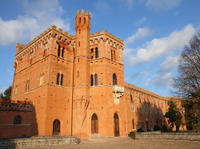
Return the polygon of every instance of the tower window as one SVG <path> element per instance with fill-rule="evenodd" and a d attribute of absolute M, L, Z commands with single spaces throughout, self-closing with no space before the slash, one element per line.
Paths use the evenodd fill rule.
<path fill-rule="evenodd" d="M 80 40 L 78 43 L 78 44 L 80 48 Z"/>
<path fill-rule="evenodd" d="M 62 51 L 62 56 L 64 59 L 64 50 L 65 50 L 63 46 Z"/>
<path fill-rule="evenodd" d="M 61 74 L 60 83 L 60 85 L 63 85 L 63 74 Z"/>
<path fill-rule="evenodd" d="M 93 75 L 91 75 L 90 78 L 91 86 L 93 86 Z"/>
<path fill-rule="evenodd" d="M 63 85 L 63 78 L 64 78 L 63 74 L 57 73 L 57 77 L 56 84 L 59 85 Z"/>
<path fill-rule="evenodd" d="M 81 16 L 79 19 L 79 24 L 81 24 Z"/>
<path fill-rule="evenodd" d="M 131 93 L 130 96 L 130 101 L 133 102 L 132 95 Z"/>
<path fill-rule="evenodd" d="M 59 58 L 60 55 L 60 45 L 58 45 L 58 53 L 57 54 Z"/>
<path fill-rule="evenodd" d="M 91 50 L 91 59 L 93 59 L 93 47 Z"/>
<path fill-rule="evenodd" d="M 95 58 L 98 58 L 98 48 L 96 46 L 95 51 Z"/>
<path fill-rule="evenodd" d="M 84 24 L 86 24 L 86 18 L 84 16 Z"/>
<path fill-rule="evenodd" d="M 55 84 L 59 85 L 60 74 L 58 72 L 57 74 L 57 83 Z"/>
<path fill-rule="evenodd" d="M 95 74 L 95 86 L 98 85 L 98 76 L 99 75 Z"/>
<path fill-rule="evenodd" d="M 117 77 L 115 73 L 113 75 L 113 85 L 117 85 Z"/>

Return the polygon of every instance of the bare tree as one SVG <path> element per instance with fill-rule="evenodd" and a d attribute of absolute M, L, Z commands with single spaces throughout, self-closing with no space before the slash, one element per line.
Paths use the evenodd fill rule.
<path fill-rule="evenodd" d="M 196 34 L 198 35 L 194 35 L 194 36 L 190 41 L 189 45 L 185 46 L 185 47 L 181 55 L 179 62 L 178 71 L 179 71 L 179 75 L 178 77 L 174 79 L 174 86 L 177 90 L 177 92 L 182 98 L 187 99 L 195 99 L 193 98 L 200 100 L 200 33 Z"/>

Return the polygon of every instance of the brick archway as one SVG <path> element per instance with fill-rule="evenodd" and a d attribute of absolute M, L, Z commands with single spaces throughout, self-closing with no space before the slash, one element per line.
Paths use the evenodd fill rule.
<path fill-rule="evenodd" d="M 53 136 L 60 135 L 60 122 L 57 118 L 55 121 L 54 119 L 53 126 Z"/>

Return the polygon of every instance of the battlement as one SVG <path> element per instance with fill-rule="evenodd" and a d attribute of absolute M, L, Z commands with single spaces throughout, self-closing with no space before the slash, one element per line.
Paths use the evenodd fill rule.
<path fill-rule="evenodd" d="M 45 42 L 46 38 L 49 38 L 44 36 L 46 36 L 46 35 L 52 31 L 53 31 L 57 32 L 53 34 L 49 34 L 48 36 L 55 36 L 59 34 L 61 35 L 57 38 L 61 39 L 62 37 L 60 36 L 62 36 L 68 39 L 69 40 L 73 39 L 74 37 L 75 39 L 75 35 L 68 35 L 68 32 L 62 32 L 64 31 L 60 28 L 56 29 L 58 28 L 54 25 L 52 25 L 51 28 L 49 28 L 42 33 L 27 44 L 26 45 L 22 44 L 22 45 L 19 43 L 16 44 L 16 55 L 23 51 L 23 50 L 28 48 L 29 47 L 34 43 L 38 42 L 40 39 L 44 38 L 43 40 L 45 41 L 41 41 L 42 43 Z"/>
<path fill-rule="evenodd" d="M 32 112 L 33 110 L 33 106 L 31 102 L 29 101 L 18 101 L 16 102 L 8 100 L 0 99 L 0 111 L 19 111 L 28 112 Z"/>
<path fill-rule="evenodd" d="M 87 10 L 86 13 L 84 9 L 82 9 L 80 13 L 79 9 L 76 14 L 76 16 L 80 16 L 85 15 L 90 16 L 89 12 Z"/>

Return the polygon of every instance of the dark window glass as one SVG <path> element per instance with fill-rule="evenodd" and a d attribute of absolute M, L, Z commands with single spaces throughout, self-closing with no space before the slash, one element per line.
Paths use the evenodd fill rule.
<path fill-rule="evenodd" d="M 113 85 L 117 85 L 117 77 L 115 73 L 113 75 Z"/>
<path fill-rule="evenodd" d="M 56 84 L 59 85 L 60 75 L 58 72 L 57 76 L 57 80 Z"/>
<path fill-rule="evenodd" d="M 98 85 L 98 76 L 99 75 L 95 74 L 95 85 Z"/>
<path fill-rule="evenodd" d="M 93 76 L 92 74 L 90 78 L 91 84 L 92 87 L 93 85 Z"/>
<path fill-rule="evenodd" d="M 91 59 L 93 59 L 93 47 L 91 50 Z"/>
<path fill-rule="evenodd" d="M 22 119 L 21 116 L 18 115 L 14 117 L 14 119 L 13 123 L 16 124 L 21 124 L 22 123 Z"/>
<path fill-rule="evenodd" d="M 63 85 L 63 74 L 61 74 L 60 85 Z"/>
<path fill-rule="evenodd" d="M 96 46 L 95 51 L 95 58 L 98 58 L 98 48 Z"/>

